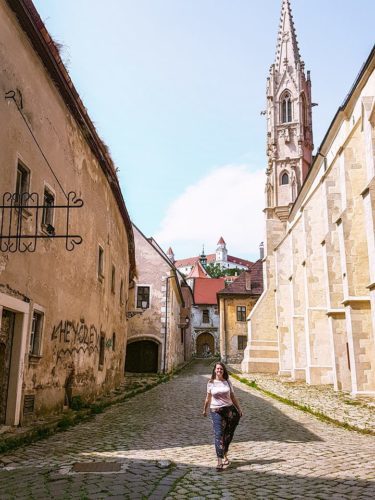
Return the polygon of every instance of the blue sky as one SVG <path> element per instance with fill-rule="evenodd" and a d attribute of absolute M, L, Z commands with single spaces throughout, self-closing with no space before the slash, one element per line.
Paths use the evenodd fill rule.
<path fill-rule="evenodd" d="M 221 234 L 226 241 L 230 254 L 250 258 L 257 256 L 259 242 L 263 239 L 263 188 L 265 164 L 265 119 L 259 114 L 265 107 L 265 87 L 269 68 L 274 58 L 281 0 L 91 0 L 33 0 L 53 38 L 63 45 L 62 55 L 75 85 L 100 135 L 107 145 L 118 168 L 123 193 L 131 217 L 146 235 L 155 237 L 165 250 L 171 244 L 177 258 L 197 255 L 204 243 L 207 252 L 213 252 Z M 338 107 L 342 103 L 374 42 L 375 1 L 371 0 L 291 0 L 301 55 L 311 73 L 313 101 L 319 104 L 313 110 L 314 144 L 318 147 Z"/>

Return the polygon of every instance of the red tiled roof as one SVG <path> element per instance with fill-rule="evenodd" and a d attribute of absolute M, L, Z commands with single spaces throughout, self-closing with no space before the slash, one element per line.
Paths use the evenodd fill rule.
<path fill-rule="evenodd" d="M 201 258 L 199 256 L 189 258 L 177 260 L 175 262 L 175 266 L 178 268 L 189 266 L 193 266 Z M 250 268 L 254 263 L 245 259 L 232 256 L 228 255 L 227 260 L 232 263 L 241 265 Z M 216 254 L 209 254 L 205 257 L 207 258 L 207 263 L 214 263 L 216 260 Z"/>
<path fill-rule="evenodd" d="M 223 289 L 219 291 L 219 295 L 226 294 L 231 294 L 238 295 L 236 294 L 247 295 L 260 295 L 263 291 L 263 267 L 262 260 L 257 260 L 252 266 L 249 271 L 243 271 L 236 280 L 229 284 Z"/>
<path fill-rule="evenodd" d="M 249 269 L 253 264 L 254 263 L 245 259 L 232 256 L 228 255 L 227 258 L 228 262 L 230 262 L 248 267 Z"/>
<path fill-rule="evenodd" d="M 207 272 L 203 267 L 199 260 L 194 264 L 194 266 L 187 277 L 188 278 L 203 278 L 207 279 L 210 278 L 210 277 Z"/>
<path fill-rule="evenodd" d="M 211 279 L 203 278 L 196 278 L 194 281 L 194 292 L 193 290 L 195 304 L 202 304 L 213 305 L 217 304 L 217 293 L 224 287 L 225 283 L 224 278 L 209 278 Z"/>
<path fill-rule="evenodd" d="M 218 244 L 222 244 L 226 245 L 226 243 L 223 238 L 222 236 L 221 236 L 217 244 L 220 245 Z"/>
<path fill-rule="evenodd" d="M 200 258 L 200 256 L 195 256 L 197 257 L 193 257 L 184 259 L 177 260 L 175 261 L 175 265 L 177 268 L 189 266 L 194 266 L 194 265 Z M 207 263 L 211 263 L 215 261 L 216 255 L 217 254 L 210 254 L 206 256 L 207 260 Z"/>

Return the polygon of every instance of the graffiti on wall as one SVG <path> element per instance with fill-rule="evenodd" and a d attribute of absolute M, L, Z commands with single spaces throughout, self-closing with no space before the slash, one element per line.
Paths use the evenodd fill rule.
<path fill-rule="evenodd" d="M 51 340 L 55 345 L 56 362 L 67 355 L 71 356 L 75 353 L 83 352 L 89 355 L 99 351 L 100 339 L 103 335 L 105 338 L 105 333 L 102 329 L 101 325 L 99 329 L 93 324 L 89 325 L 86 324 L 84 319 L 82 317 L 80 321 L 62 320 L 52 328 Z"/>

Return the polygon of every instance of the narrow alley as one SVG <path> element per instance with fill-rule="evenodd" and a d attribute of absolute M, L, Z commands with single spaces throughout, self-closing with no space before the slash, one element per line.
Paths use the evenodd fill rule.
<path fill-rule="evenodd" d="M 309 415 L 266 397 L 253 389 L 233 380 L 237 397 L 241 402 L 244 413 L 230 450 L 231 465 L 221 473 L 216 472 L 211 423 L 209 419 L 201 416 L 207 381 L 212 367 L 209 360 L 193 362 L 169 382 L 158 386 L 123 403 L 113 406 L 90 421 L 2 457 L 4 465 L 0 470 L 0 496 L 2 500 L 14 498 L 43 499 L 98 499 L 115 498 L 122 499 L 223 498 L 234 499 L 269 498 L 369 499 L 375 497 L 375 437 L 362 435 L 324 423 Z"/>

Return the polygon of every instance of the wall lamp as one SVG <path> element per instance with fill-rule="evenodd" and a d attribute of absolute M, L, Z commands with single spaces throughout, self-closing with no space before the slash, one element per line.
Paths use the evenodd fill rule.
<path fill-rule="evenodd" d="M 188 317 L 184 317 L 186 318 L 180 318 L 179 328 L 188 328 L 188 327 L 190 323 L 190 318 Z"/>
<path fill-rule="evenodd" d="M 146 301 L 142 301 L 141 304 L 141 310 L 131 311 L 127 311 L 126 314 L 126 318 L 129 319 L 137 315 L 140 315 L 144 313 L 148 307 L 148 302 Z"/>

